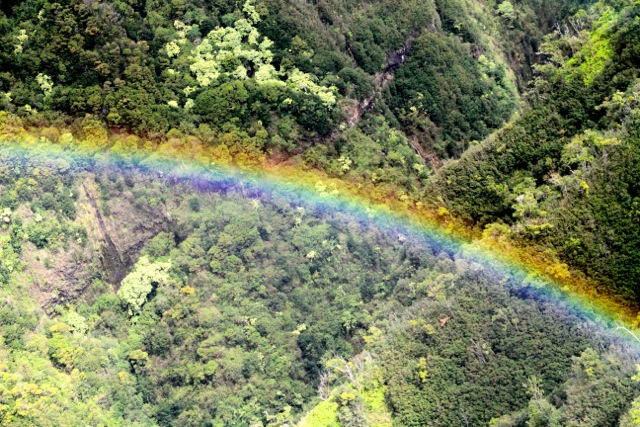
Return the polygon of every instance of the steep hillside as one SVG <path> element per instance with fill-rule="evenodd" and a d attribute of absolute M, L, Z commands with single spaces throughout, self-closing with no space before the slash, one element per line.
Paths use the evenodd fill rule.
<path fill-rule="evenodd" d="M 12 426 L 340 427 L 443 426 L 640 426 L 639 336 L 636 315 L 640 302 L 640 134 L 638 99 L 640 54 L 640 3 L 629 0 L 406 0 L 193 0 L 13 0 L 0 3 L 0 424 Z"/>
<path fill-rule="evenodd" d="M 587 274 L 601 284 L 601 292 L 618 294 L 631 304 L 637 304 L 640 257 L 640 239 L 637 214 L 640 186 L 637 97 L 638 57 L 636 40 L 640 34 L 637 22 L 638 6 L 609 5 L 602 2 L 585 14 L 574 17 L 576 24 L 592 30 L 577 33 L 572 29 L 550 36 L 542 47 L 546 60 L 536 67 L 539 73 L 528 96 L 531 106 L 522 115 L 479 146 L 466 153 L 461 160 L 446 165 L 428 185 L 428 195 L 456 215 L 482 226 L 494 224 L 491 229 L 507 238 L 554 253 L 571 266 Z"/>
<path fill-rule="evenodd" d="M 0 417 L 5 425 L 265 426 L 302 425 L 448 425 L 463 421 L 484 426 L 493 418 L 523 411 L 552 391 L 559 413 L 573 420 L 578 409 L 609 425 L 623 416 L 640 387 L 634 380 L 636 349 L 593 320 L 563 306 L 554 297 L 536 293 L 530 282 L 480 266 L 391 220 L 372 220 L 285 188 L 260 189 L 229 175 L 201 175 L 190 181 L 180 177 L 180 168 L 155 171 L 153 156 L 135 161 L 48 144 L 32 144 L 19 149 L 16 144 L 2 147 L 0 159 L 8 172 L 2 175 L 2 283 L 0 343 Z M 594 410 L 605 394 L 614 403 L 603 413 Z"/>
<path fill-rule="evenodd" d="M 34 123 L 68 124 L 89 114 L 109 126 L 163 139 L 171 128 L 219 141 L 219 134 L 231 130 L 265 129 L 269 137 L 257 149 L 293 151 L 307 146 L 306 140 L 322 140 L 352 116 L 355 107 L 374 93 L 377 76 L 388 68 L 400 66 L 400 77 L 392 84 L 383 104 L 377 109 L 395 126 L 428 132 L 431 136 L 420 143 L 440 156 L 459 155 L 469 141 L 482 138 L 502 124 L 516 108 L 514 84 L 528 77 L 535 47 L 546 30 L 576 8 L 579 2 L 555 2 L 481 3 L 473 0 L 347 1 L 300 2 L 280 0 L 254 2 L 220 1 L 156 1 L 147 3 L 26 0 L 3 4 L 0 14 L 0 100 L 6 110 L 16 112 Z M 405 45 L 409 61 L 406 67 L 391 58 Z M 433 73 L 440 75 L 437 86 L 433 86 Z M 415 64 L 431 64 L 423 71 Z M 520 77 L 516 78 L 510 69 L 511 65 Z"/>

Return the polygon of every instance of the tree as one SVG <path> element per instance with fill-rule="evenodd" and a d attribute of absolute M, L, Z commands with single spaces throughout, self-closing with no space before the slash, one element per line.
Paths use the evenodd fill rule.
<path fill-rule="evenodd" d="M 498 13 L 503 17 L 508 20 L 512 21 L 516 18 L 516 14 L 512 3 L 508 1 L 503 1 L 498 7 Z"/>
<path fill-rule="evenodd" d="M 170 278 L 167 272 L 171 267 L 171 262 L 151 262 L 148 257 L 144 256 L 135 264 L 133 271 L 122 280 L 121 286 L 117 295 L 129 305 L 129 312 L 131 315 L 140 311 L 146 301 L 147 297 L 157 285 L 165 285 L 170 282 Z"/>

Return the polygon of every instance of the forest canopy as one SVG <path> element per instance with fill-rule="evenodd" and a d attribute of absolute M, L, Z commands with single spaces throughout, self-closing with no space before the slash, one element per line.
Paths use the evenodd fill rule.
<path fill-rule="evenodd" d="M 639 3 L 631 0 L 318 0 L 311 2 L 288 0 L 13 0 L 0 3 L 0 424 L 13 426 L 344 427 L 439 426 L 640 426 L 639 321 L 640 240 Z"/>
<path fill-rule="evenodd" d="M 547 415 L 575 421 L 584 413 L 605 425 L 623 419 L 640 386 L 634 379 L 636 348 L 602 328 L 591 318 L 559 304 L 556 296 L 535 291 L 543 284 L 479 265 L 454 248 L 449 248 L 388 218 L 368 219 L 288 189 L 259 190 L 248 182 L 226 178 L 196 182 L 139 168 L 147 159 L 130 162 L 103 156 L 78 158 L 76 149 L 52 150 L 50 145 L 31 146 L 27 151 L 4 146 L 0 154 L 1 163 L 21 172 L 3 176 L 2 186 L 19 197 L 5 198 L 3 264 L 7 271 L 0 313 L 3 323 L 0 353 L 2 366 L 0 415 L 6 424 L 179 426 L 208 425 L 386 425 L 452 425 L 464 418 L 477 425 L 538 417 L 531 405 L 555 408 Z M 585 407 L 583 402 L 598 402 L 606 391 L 611 402 L 606 411 Z M 60 210 L 68 196 L 77 210 Z M 125 267 L 128 273 L 118 280 L 119 269 Z"/>

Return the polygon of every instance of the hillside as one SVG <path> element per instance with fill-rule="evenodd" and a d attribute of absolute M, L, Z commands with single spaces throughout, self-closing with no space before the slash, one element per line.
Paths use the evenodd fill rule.
<path fill-rule="evenodd" d="M 579 2 L 525 2 L 482 5 L 470 0 L 434 0 L 358 2 L 319 1 L 314 4 L 272 0 L 245 4 L 236 1 L 154 2 L 136 4 L 122 1 L 96 2 L 27 0 L 3 3 L 0 25 L 0 85 L 5 109 L 22 115 L 35 122 L 70 123 L 89 114 L 103 121 L 108 126 L 162 139 L 170 129 L 201 136 L 239 130 L 265 128 L 269 138 L 258 149 L 293 151 L 308 147 L 304 140 L 322 140 L 339 128 L 339 124 L 375 92 L 384 90 L 378 110 L 390 124 L 431 136 L 422 142 L 426 148 L 444 156 L 460 154 L 470 140 L 480 140 L 507 120 L 515 108 L 515 84 L 522 84 L 531 73 L 533 50 L 554 22 L 574 11 Z M 398 78 L 380 88 L 380 74 L 400 65 Z M 403 47 L 408 57 L 392 59 Z M 429 64 L 422 70 L 416 64 Z"/>
<path fill-rule="evenodd" d="M 600 322 L 533 291 L 527 281 L 482 266 L 391 219 L 363 218 L 354 211 L 277 186 L 265 189 L 226 173 L 183 178 L 178 166 L 154 173 L 153 156 L 134 161 L 42 144 L 3 148 L 0 158 L 8 173 L 3 175 L 3 238 L 1 270 L 5 285 L 0 314 L 2 321 L 2 415 L 5 425 L 285 425 L 309 411 L 300 425 L 453 425 L 463 417 L 474 426 L 504 415 L 525 419 L 528 405 L 549 405 L 542 397 L 549 392 L 567 394 L 557 412 L 569 420 L 585 412 L 601 423 L 621 419 L 640 386 L 633 378 L 638 348 L 604 328 Z M 581 405 L 601 401 L 606 394 L 611 403 L 606 412 Z"/>
<path fill-rule="evenodd" d="M 640 5 L 633 1 L 321 0 L 309 2 L 282 0 L 148 0 L 12 0 L 0 6 L 0 424 L 15 426 L 420 426 L 640 426 L 638 319 L 640 267 L 640 148 L 638 128 Z"/>
<path fill-rule="evenodd" d="M 429 197 L 442 201 L 450 211 L 479 225 L 496 224 L 496 232 L 553 253 L 577 270 L 596 280 L 602 291 L 616 293 L 633 305 L 638 303 L 637 285 L 640 262 L 637 207 L 639 202 L 640 190 L 637 98 L 638 70 L 635 39 L 640 34 L 635 21 L 640 9 L 637 5 L 627 7 L 598 4 L 589 15 L 579 15 L 576 20 L 592 28 L 591 32 L 576 33 L 572 30 L 548 37 L 541 50 L 546 59 L 537 66 L 540 75 L 534 82 L 528 96 L 531 105 L 525 113 L 461 159 L 442 168 L 428 186 Z"/>

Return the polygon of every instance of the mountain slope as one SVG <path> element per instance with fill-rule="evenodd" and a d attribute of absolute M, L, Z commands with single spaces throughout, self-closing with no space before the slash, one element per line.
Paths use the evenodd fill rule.
<path fill-rule="evenodd" d="M 576 33 L 572 31 L 550 37 L 543 47 L 548 61 L 538 67 L 540 75 L 530 94 L 531 108 L 479 147 L 470 151 L 459 161 L 450 163 L 430 182 L 428 191 L 435 203 L 443 203 L 454 214 L 483 226 L 492 223 L 506 224 L 503 234 L 512 239 L 550 251 L 575 269 L 585 273 L 601 285 L 600 291 L 618 295 L 631 304 L 636 304 L 639 257 L 637 215 L 639 172 L 637 167 L 639 152 L 637 124 L 637 60 L 635 40 L 639 35 L 635 19 L 639 12 L 637 6 L 615 7 L 600 3 L 589 14 L 577 17 L 583 25 L 592 27 L 591 32 Z"/>
<path fill-rule="evenodd" d="M 561 304 L 561 291 L 543 287 L 545 277 L 617 308 L 613 319 L 632 320 L 637 311 L 640 268 L 640 180 L 638 130 L 639 5 L 630 1 L 473 0 L 347 1 L 134 1 L 20 0 L 0 4 L 0 393 L 0 420 L 6 425 L 203 426 L 565 426 L 638 425 L 640 402 L 635 324 L 615 323 Z M 395 222 L 325 204 L 336 194 L 364 199 L 439 228 L 476 248 L 526 264 L 527 278 L 470 262 L 464 245 L 446 248 Z M 267 169 L 276 177 L 312 186 L 299 193 L 285 185 L 266 189 L 228 176 L 232 168 L 251 171 Z M 180 162 L 217 178 L 184 179 Z"/>
<path fill-rule="evenodd" d="M 603 416 L 610 421 L 621 417 L 640 386 L 632 380 L 636 350 L 589 317 L 563 307 L 554 297 L 536 293 L 525 278 L 513 278 L 466 260 L 463 254 L 442 249 L 437 243 L 392 221 L 373 221 L 310 199 L 285 187 L 259 191 L 249 183 L 223 176 L 209 182 L 205 174 L 194 180 L 181 179 L 179 166 L 153 171 L 154 156 L 129 161 L 98 150 L 92 155 L 68 146 L 31 143 L 20 150 L 16 144 L 2 146 L 0 158 L 12 173 L 3 175 L 2 282 L 0 361 L 1 417 L 7 425 L 42 425 L 279 426 L 300 421 L 304 425 L 452 425 L 463 417 L 475 425 L 526 408 L 530 399 L 522 384 L 534 380 L 544 395 L 562 387 L 572 374 L 572 357 L 586 357 L 618 366 L 612 375 L 621 386 L 609 393 L 619 403 Z M 573 409 L 572 399 L 591 385 L 573 391 L 565 405 Z M 597 391 L 585 400 L 598 403 L 605 391 Z M 108 262 L 113 255 L 123 264 Z M 117 277 L 124 264 L 124 279 Z"/>

